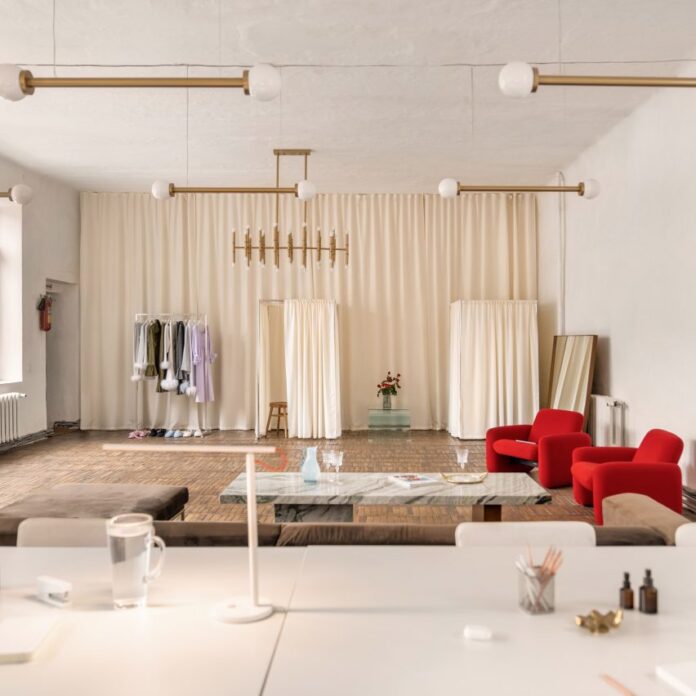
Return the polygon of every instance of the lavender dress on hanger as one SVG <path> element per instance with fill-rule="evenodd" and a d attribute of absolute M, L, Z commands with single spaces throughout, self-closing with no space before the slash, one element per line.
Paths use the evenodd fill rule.
<path fill-rule="evenodd" d="M 193 370 L 195 371 L 196 399 L 196 403 L 204 403 L 214 401 L 214 396 L 212 378 L 211 365 L 217 356 L 213 353 L 211 343 L 209 327 L 196 324 L 191 331 Z"/>

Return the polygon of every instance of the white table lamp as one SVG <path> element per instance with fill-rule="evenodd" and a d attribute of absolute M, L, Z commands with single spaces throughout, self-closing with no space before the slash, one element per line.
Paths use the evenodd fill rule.
<path fill-rule="evenodd" d="M 105 444 L 102 449 L 109 451 L 164 452 L 170 453 L 245 454 L 246 458 L 248 549 L 249 569 L 249 596 L 240 596 L 231 598 L 216 608 L 214 614 L 217 619 L 231 623 L 248 623 L 265 619 L 273 613 L 273 605 L 259 599 L 257 558 L 258 536 L 255 467 L 255 454 L 273 454 L 277 452 L 275 447 L 263 446 L 187 445 L 189 444 L 171 445 L 125 444 L 121 445 Z"/>

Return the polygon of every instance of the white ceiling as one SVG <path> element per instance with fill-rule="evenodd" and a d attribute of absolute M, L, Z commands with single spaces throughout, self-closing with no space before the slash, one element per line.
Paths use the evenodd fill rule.
<path fill-rule="evenodd" d="M 18 63 L 39 75 L 53 75 L 55 23 L 55 62 L 57 75 L 240 75 L 242 67 L 265 61 L 281 67 L 283 90 L 280 100 L 259 104 L 237 90 L 191 90 L 188 95 L 189 180 L 191 184 L 244 185 L 273 183 L 273 147 L 310 147 L 316 151 L 310 161 L 310 177 L 321 191 L 433 191 L 441 177 L 452 176 L 469 183 L 543 182 L 647 98 L 652 90 L 548 88 L 525 100 L 506 99 L 497 89 L 498 67 L 511 60 L 524 60 L 557 73 L 559 57 L 566 73 L 673 74 L 693 67 L 683 61 L 696 60 L 696 2 L 689 0 L 275 0 L 57 0 L 47 0 L 0 0 L 0 62 Z M 187 99 L 186 90 L 45 90 L 16 104 L 0 100 L 0 154 L 67 181 L 84 190 L 147 190 L 155 177 L 186 183 Z M 299 178 L 298 162 L 288 162 L 286 183 Z"/>

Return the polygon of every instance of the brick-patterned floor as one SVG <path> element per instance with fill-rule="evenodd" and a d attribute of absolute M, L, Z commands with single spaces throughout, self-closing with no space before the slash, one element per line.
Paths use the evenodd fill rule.
<path fill-rule="evenodd" d="M 165 456 L 161 454 L 111 453 L 102 451 L 102 444 L 109 442 L 128 443 L 126 432 L 89 431 L 68 433 L 0 455 L 0 507 L 9 504 L 37 488 L 67 482 L 136 482 L 187 485 L 191 493 L 186 518 L 193 520 L 243 520 L 245 515 L 245 506 L 221 505 L 218 500 L 219 492 L 244 468 L 243 456 L 224 458 L 219 455 L 195 455 Z M 454 449 L 461 442 L 440 431 L 413 431 L 406 433 L 371 433 L 362 431 L 347 433 L 337 441 L 288 440 L 273 436 L 261 442 L 279 446 L 285 451 L 290 470 L 298 470 L 302 448 L 312 444 L 344 451 L 344 471 L 407 471 L 433 472 L 458 470 Z M 442 523 L 465 521 L 471 518 L 470 508 L 456 508 L 413 506 L 367 506 L 356 508 L 356 522 Z M 592 511 L 574 504 L 571 489 L 552 490 L 553 502 L 548 505 L 503 508 L 503 519 L 547 520 L 556 519 L 592 521 Z M 253 431 L 216 431 L 195 443 L 238 444 L 254 444 Z M 484 442 L 469 440 L 470 460 L 474 468 L 484 469 Z M 272 505 L 259 506 L 260 521 L 272 521 Z M 184 449 L 191 440 L 176 442 Z M 157 438 L 158 443 L 171 441 Z"/>

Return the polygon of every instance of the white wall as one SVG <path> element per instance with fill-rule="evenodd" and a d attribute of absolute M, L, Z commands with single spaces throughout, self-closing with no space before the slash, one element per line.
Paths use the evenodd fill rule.
<path fill-rule="evenodd" d="M 603 192 L 595 201 L 567 196 L 566 333 L 597 333 L 600 338 L 595 391 L 610 394 L 627 402 L 627 438 L 630 445 L 638 442 L 649 427 L 663 427 L 679 434 L 686 442 L 682 463 L 690 483 L 696 485 L 694 466 L 696 443 L 696 200 L 694 185 L 696 170 L 696 95 L 690 90 L 661 90 L 574 161 L 564 172 L 569 183 L 591 177 L 599 179 Z M 540 207 L 540 242 L 551 265 L 557 260 L 558 216 L 554 201 L 545 201 Z M 540 291 L 541 302 L 558 303 L 557 268 L 539 263 L 539 277 L 545 281 Z"/>
<path fill-rule="evenodd" d="M 22 382 L 0 385 L 0 392 L 19 391 L 27 393 L 27 399 L 20 404 L 20 426 L 22 435 L 43 431 L 47 428 L 46 409 L 46 336 L 39 328 L 36 306 L 39 296 L 45 291 L 47 278 L 76 284 L 79 279 L 79 196 L 75 190 L 53 179 L 37 174 L 7 160 L 0 159 L 0 188 L 6 189 L 17 183 L 25 183 L 33 188 L 34 200 L 22 209 L 22 315 L 23 321 Z M 75 334 L 73 349 L 76 355 L 79 350 L 79 336 Z M 67 386 L 79 395 L 79 384 Z"/>

